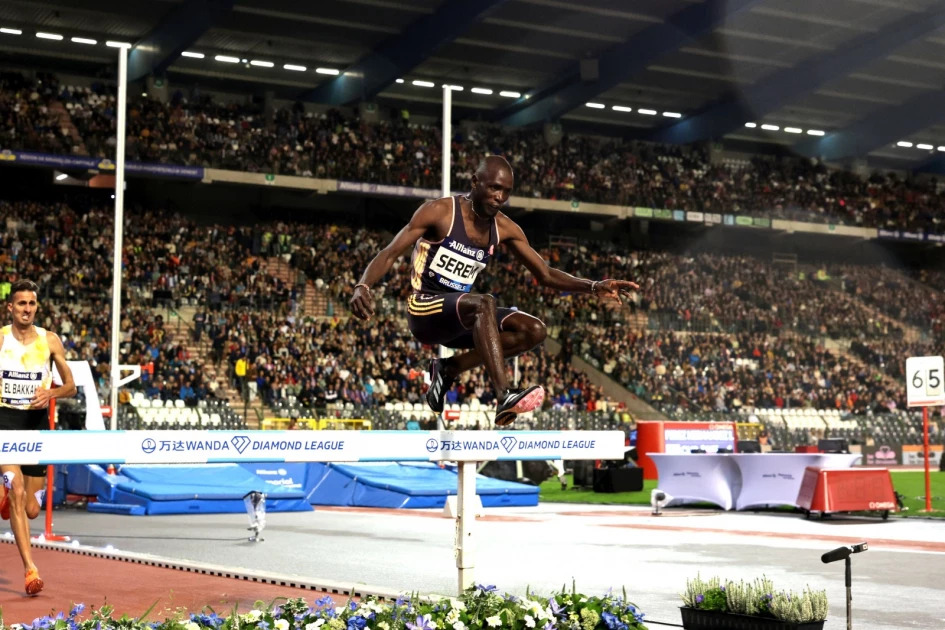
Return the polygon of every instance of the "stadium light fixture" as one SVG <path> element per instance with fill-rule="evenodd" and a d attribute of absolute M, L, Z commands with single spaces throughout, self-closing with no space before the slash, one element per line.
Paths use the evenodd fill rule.
<path fill-rule="evenodd" d="M 181 56 L 186 57 L 198 59 L 203 59 L 206 57 L 203 53 L 188 51 L 181 52 Z"/>
<path fill-rule="evenodd" d="M 124 48 L 129 49 L 133 46 L 129 42 L 115 41 L 110 41 L 112 40 L 106 42 L 106 46 L 114 48 Z"/>
<path fill-rule="evenodd" d="M 800 134 L 804 132 L 801 128 L 793 127 L 785 127 L 783 132 L 794 134 Z"/>
<path fill-rule="evenodd" d="M 394 81 L 398 84 L 402 84 L 406 81 L 403 80 L 405 79 L 399 78 Z"/>
<path fill-rule="evenodd" d="M 653 116 L 657 115 L 658 112 L 656 110 L 645 108 L 638 108 L 637 111 L 640 114 L 644 115 Z"/>
<path fill-rule="evenodd" d="M 605 105 L 601 103 L 591 102 L 587 102 L 585 107 L 596 109 L 605 109 Z"/>
<path fill-rule="evenodd" d="M 283 67 L 286 70 L 294 71 L 303 72 L 307 70 L 306 66 L 299 65 L 293 64 L 284 64 Z"/>
<path fill-rule="evenodd" d="M 21 35 L 23 30 L 11 28 L 5 27 L 0 28 L 0 33 L 12 35 Z"/>
<path fill-rule="evenodd" d="M 435 83 L 429 81 L 421 80 L 413 80 L 412 85 L 419 87 L 430 88 L 435 87 Z"/>
<path fill-rule="evenodd" d="M 941 152 L 945 152 L 945 145 L 941 146 L 939 146 L 937 147 L 937 151 Z"/>
<path fill-rule="evenodd" d="M 35 37 L 42 39 L 53 40 L 58 41 L 63 40 L 63 36 L 59 34 L 54 33 L 42 32 L 37 32 Z"/>
<path fill-rule="evenodd" d="M 470 91 L 477 94 L 486 95 L 493 95 L 493 90 L 487 88 L 473 87 Z"/>
<path fill-rule="evenodd" d="M 925 143 L 918 143 L 920 144 L 916 144 L 916 148 L 922 150 L 932 150 L 934 149 L 933 145 Z"/>
<path fill-rule="evenodd" d="M 459 85 L 444 84 L 442 85 L 443 89 L 448 87 L 451 91 L 457 91 L 461 92 L 464 91 L 464 87 Z"/>
<path fill-rule="evenodd" d="M 314 71 L 319 74 L 336 76 L 340 74 L 340 70 L 332 68 L 319 67 Z"/>
<path fill-rule="evenodd" d="M 612 108 L 613 111 L 622 112 L 632 112 L 632 108 L 630 107 L 618 105 L 613 105 Z"/>
<path fill-rule="evenodd" d="M 781 128 L 780 127 L 776 125 L 766 124 L 762 124 L 761 129 L 769 131 L 777 131 Z"/>
<path fill-rule="evenodd" d="M 908 141 L 898 141 L 897 144 L 898 147 L 908 148 L 912 148 L 913 147 L 913 143 Z"/>
<path fill-rule="evenodd" d="M 747 128 L 756 128 L 757 126 L 758 125 L 754 122 L 746 122 L 744 126 Z"/>
<path fill-rule="evenodd" d="M 503 97 L 514 98 L 520 98 L 522 93 L 515 91 L 510 91 L 506 90 L 504 91 L 500 91 L 499 95 Z"/>
<path fill-rule="evenodd" d="M 66 179 L 70 176 L 64 173 L 60 173 L 55 177 L 56 181 L 61 181 Z"/>
<path fill-rule="evenodd" d="M 673 118 L 678 119 L 682 117 L 682 114 L 678 112 L 664 111 L 663 114 L 664 117 Z"/>
<path fill-rule="evenodd" d="M 258 67 L 270 68 L 274 67 L 274 63 L 269 61 L 259 60 L 250 60 L 250 65 Z"/>
<path fill-rule="evenodd" d="M 809 135 L 816 136 L 824 136 L 825 134 L 826 133 L 822 130 L 814 129 L 810 129 L 805 132 Z"/>
<path fill-rule="evenodd" d="M 97 45 L 97 40 L 89 38 L 77 37 L 71 37 L 71 42 L 75 43 L 87 45 Z"/>
<path fill-rule="evenodd" d="M 214 58 L 216 61 L 228 63 L 239 63 L 240 59 L 236 57 L 229 56 L 223 55 L 216 55 Z"/>

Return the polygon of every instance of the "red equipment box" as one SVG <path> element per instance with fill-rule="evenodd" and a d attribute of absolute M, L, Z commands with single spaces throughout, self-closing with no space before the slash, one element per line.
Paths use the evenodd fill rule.
<path fill-rule="evenodd" d="M 878 510 L 883 512 L 883 518 L 887 518 L 889 511 L 898 511 L 898 505 L 888 469 L 884 468 L 865 468 L 827 469 L 815 467 L 806 467 L 796 503 L 798 507 L 807 511 L 808 515 L 812 512 L 830 513 L 837 512 Z"/>

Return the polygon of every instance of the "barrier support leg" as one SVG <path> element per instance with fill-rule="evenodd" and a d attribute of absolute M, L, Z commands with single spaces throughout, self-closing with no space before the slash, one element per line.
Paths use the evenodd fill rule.
<path fill-rule="evenodd" d="M 43 537 L 46 541 L 54 541 L 67 542 L 72 539 L 68 536 L 57 535 L 53 533 L 53 520 L 52 516 L 53 508 L 54 480 L 55 481 L 54 467 L 49 464 L 46 468 L 45 518 L 45 527 Z M 51 399 L 49 405 L 48 414 L 49 426 L 50 430 L 55 430 L 55 424 L 56 410 L 55 399 Z"/>
<path fill-rule="evenodd" d="M 456 522 L 456 563 L 458 570 L 458 588 L 459 594 L 474 584 L 475 552 L 474 543 L 476 508 L 476 483 L 477 463 L 470 461 L 459 462 L 459 468 L 457 498 L 458 508 Z"/>

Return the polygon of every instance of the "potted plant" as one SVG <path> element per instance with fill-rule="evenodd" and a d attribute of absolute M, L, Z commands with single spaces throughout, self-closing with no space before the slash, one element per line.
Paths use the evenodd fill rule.
<path fill-rule="evenodd" d="M 681 610 L 683 626 L 686 630 L 822 630 L 828 610 L 826 591 L 813 591 L 808 587 L 801 593 L 776 590 L 769 578 L 761 577 L 749 583 L 744 581 L 722 583 L 718 577 L 705 580 L 698 576 L 687 581 L 686 591 L 682 594 L 683 604 Z"/>

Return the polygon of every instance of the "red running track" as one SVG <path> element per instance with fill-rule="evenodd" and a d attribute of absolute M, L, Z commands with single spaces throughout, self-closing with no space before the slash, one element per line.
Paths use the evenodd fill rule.
<path fill-rule="evenodd" d="M 290 582 L 278 584 L 144 564 L 137 560 L 131 561 L 100 557 L 69 551 L 33 546 L 33 558 L 45 583 L 45 589 L 36 596 L 25 595 L 20 559 L 14 544 L 0 544 L 0 608 L 4 627 L 14 623 L 31 623 L 35 618 L 61 611 L 67 614 L 73 604 L 84 603 L 87 609 L 79 618 L 87 618 L 89 610 L 107 604 L 115 609 L 113 615 L 116 619 L 124 614 L 137 618 L 154 605 L 147 618 L 153 622 L 184 615 L 181 611 L 198 612 L 208 605 L 221 616 L 230 614 L 235 608 L 240 612 L 248 612 L 258 600 L 268 604 L 277 598 L 303 598 L 309 603 L 329 593 L 339 605 L 347 600 L 347 595 L 337 591 L 329 592 Z"/>

